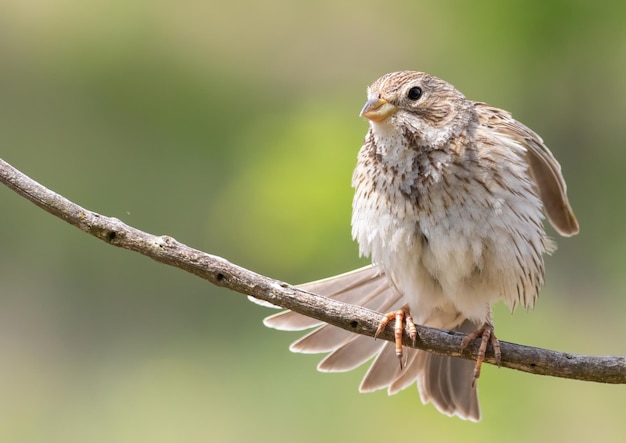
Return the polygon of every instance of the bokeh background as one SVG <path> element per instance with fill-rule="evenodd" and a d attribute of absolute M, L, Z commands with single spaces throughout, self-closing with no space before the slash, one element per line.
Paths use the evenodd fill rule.
<path fill-rule="evenodd" d="M 402 69 L 424 70 L 449 80 L 469 97 L 504 108 L 542 135 L 561 163 L 582 228 L 580 236 L 559 240 L 559 251 L 547 260 L 547 284 L 534 311 L 511 314 L 501 305 L 494 314 L 500 339 L 581 354 L 625 355 L 626 173 L 626 4 L 622 1 L 319 1 L 145 1 L 0 0 L 0 156 L 38 181 L 89 209 L 112 216 L 153 234 L 163 234 L 273 277 L 296 283 L 344 272 L 364 263 L 350 237 L 351 171 L 368 123 L 358 117 L 367 85 L 386 72 Z M 423 407 L 414 388 L 389 398 L 385 391 L 361 396 L 356 389 L 366 367 L 348 374 L 320 374 L 314 369 L 319 357 L 290 354 L 286 348 L 298 335 L 265 329 L 260 320 L 272 312 L 206 282 L 133 253 L 112 248 L 50 216 L 2 186 L 0 196 L 0 442 L 286 442 L 418 440 L 423 441 L 624 441 L 626 388 L 534 376 L 487 366 L 480 381 L 483 421 L 478 425 L 439 415 L 432 406 Z"/>

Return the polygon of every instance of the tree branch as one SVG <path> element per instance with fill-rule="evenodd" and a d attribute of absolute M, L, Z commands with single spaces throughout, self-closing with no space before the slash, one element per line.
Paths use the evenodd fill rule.
<path fill-rule="evenodd" d="M 0 159 L 0 181 L 19 194 L 43 209 L 85 232 L 111 245 L 137 252 L 159 262 L 185 270 L 216 285 L 236 291 L 339 327 L 354 333 L 373 336 L 382 318 L 381 314 L 359 306 L 350 305 L 304 291 L 283 282 L 263 276 L 231 263 L 220 257 L 208 254 L 185 245 L 168 236 L 155 236 L 127 225 L 115 218 L 104 216 L 85 209 L 39 184 Z M 591 356 L 577 355 L 520 345 L 501 341 L 502 355 L 501 366 L 535 374 L 606 383 L 626 384 L 626 356 Z M 444 355 L 473 359 L 479 343 L 472 343 L 461 355 L 459 351 L 463 334 L 418 326 L 417 348 Z M 394 341 L 393 331 L 389 327 L 378 337 L 385 340 Z M 485 361 L 494 364 L 495 360 L 491 352 Z M 404 345 L 412 346 L 409 338 L 404 336 Z"/>

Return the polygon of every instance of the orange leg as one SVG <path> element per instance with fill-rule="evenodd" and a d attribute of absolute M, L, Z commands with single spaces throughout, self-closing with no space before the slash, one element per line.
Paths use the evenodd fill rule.
<path fill-rule="evenodd" d="M 491 322 L 487 321 L 479 328 L 473 332 L 469 333 L 463 340 L 461 346 L 461 351 L 465 350 L 472 340 L 480 336 L 481 340 L 476 359 L 476 363 L 473 374 L 472 386 L 475 386 L 477 379 L 479 378 L 482 364 L 485 358 L 488 343 L 491 343 L 496 361 L 496 365 L 500 366 L 501 358 L 501 350 L 499 341 L 494 333 L 494 328 Z"/>
<path fill-rule="evenodd" d="M 411 338 L 414 344 L 417 337 L 417 330 L 410 312 L 408 305 L 404 305 L 401 309 L 387 313 L 381 321 L 374 336 L 375 339 L 379 334 L 383 332 L 386 327 L 391 320 L 395 319 L 394 332 L 395 340 L 396 354 L 400 362 L 400 367 L 402 370 L 403 364 L 403 348 L 402 343 L 403 325 L 406 324 L 407 331 L 409 338 Z"/>

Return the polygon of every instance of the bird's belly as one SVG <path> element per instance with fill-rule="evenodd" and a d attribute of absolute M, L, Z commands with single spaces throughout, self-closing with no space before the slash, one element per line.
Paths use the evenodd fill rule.
<path fill-rule="evenodd" d="M 392 212 L 385 204 L 366 205 L 361 208 L 355 206 L 355 216 L 353 220 L 353 235 L 358 240 L 362 254 L 371 255 L 373 262 L 382 267 L 394 286 L 401 292 L 418 322 L 429 323 L 428 319 L 440 314 L 433 313 L 449 312 L 452 317 L 459 313 L 477 322 L 485 320 L 491 303 L 501 296 L 497 290 L 500 285 L 498 273 L 491 269 L 495 259 L 489 229 L 485 228 L 486 222 L 484 214 L 474 214 L 470 217 L 461 217 L 460 212 L 468 209 L 448 206 L 440 211 L 433 207 L 426 211 L 411 204 L 403 206 L 396 203 Z M 449 324 L 433 324 L 438 327 L 453 327 Z"/>

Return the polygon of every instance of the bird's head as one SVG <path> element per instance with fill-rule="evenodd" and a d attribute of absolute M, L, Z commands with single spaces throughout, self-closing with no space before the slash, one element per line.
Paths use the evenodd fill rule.
<path fill-rule="evenodd" d="M 438 78 L 422 72 L 408 71 L 401 71 L 387 74 L 375 81 L 368 89 L 368 100 L 361 111 L 360 115 L 370 120 L 372 129 L 376 133 L 390 135 L 396 133 L 405 138 L 410 138 L 412 143 L 422 146 L 436 147 L 445 143 L 461 131 L 472 117 L 472 103 L 450 84 Z"/>

